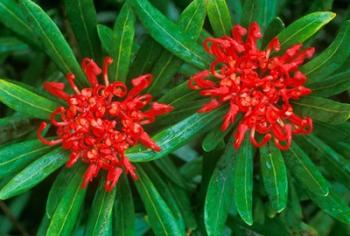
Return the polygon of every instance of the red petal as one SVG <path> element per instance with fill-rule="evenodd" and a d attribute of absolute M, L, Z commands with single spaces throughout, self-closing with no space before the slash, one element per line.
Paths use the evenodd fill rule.
<path fill-rule="evenodd" d="M 82 67 L 85 74 L 92 87 L 94 87 L 98 85 L 97 76 L 98 75 L 102 72 L 100 68 L 92 59 L 88 58 L 84 58 L 82 62 Z"/>
<path fill-rule="evenodd" d="M 67 94 L 63 91 L 65 87 L 64 83 L 58 82 L 45 82 L 43 85 L 44 89 L 53 95 L 63 99 L 66 100 L 69 98 L 69 95 Z"/>
<path fill-rule="evenodd" d="M 152 81 L 152 75 L 150 74 L 145 74 L 147 75 L 143 75 L 132 80 L 131 82 L 133 86 L 133 87 L 129 92 L 128 97 L 134 97 L 140 94 L 141 90 L 142 91 L 150 85 Z"/>
<path fill-rule="evenodd" d="M 118 168 L 109 169 L 107 174 L 107 178 L 105 184 L 105 190 L 108 192 L 112 191 L 115 186 L 117 183 L 123 171 L 122 169 L 117 167 Z"/>
<path fill-rule="evenodd" d="M 202 108 L 199 109 L 198 112 L 203 113 L 211 111 L 215 109 L 221 105 L 221 103 L 216 99 L 212 99 L 210 102 L 203 105 Z"/>

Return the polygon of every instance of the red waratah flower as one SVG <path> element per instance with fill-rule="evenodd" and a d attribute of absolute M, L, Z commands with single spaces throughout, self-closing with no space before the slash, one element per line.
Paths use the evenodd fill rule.
<path fill-rule="evenodd" d="M 153 75 L 147 74 L 131 80 L 132 88 L 128 91 L 127 86 L 122 82 L 115 82 L 110 84 L 108 77 L 108 67 L 112 62 L 112 58 L 105 58 L 102 71 L 92 59 L 85 58 L 82 63 L 82 67 L 91 87 L 80 90 L 74 82 L 75 76 L 72 74 L 67 74 L 66 79 L 75 93 L 71 95 L 64 92 L 64 84 L 56 82 L 46 82 L 43 87 L 52 94 L 64 100 L 67 105 L 66 107 L 60 106 L 51 114 L 50 119 L 52 124 L 57 127 L 58 140 L 48 140 L 42 137 L 41 133 L 47 125 L 45 122 L 41 123 L 40 127 L 36 133 L 43 144 L 50 145 L 62 144 L 63 149 L 71 150 L 70 159 L 65 165 L 70 168 L 79 159 L 89 165 L 84 176 L 82 187 L 84 187 L 104 168 L 107 172 L 107 176 L 105 187 L 106 191 L 111 191 L 116 184 L 121 174 L 124 170 L 136 180 L 135 168 L 128 160 L 125 154 L 125 150 L 134 145 L 140 143 L 156 151 L 161 149 L 149 136 L 143 129 L 143 125 L 154 122 L 156 116 L 164 114 L 172 111 L 172 107 L 168 105 L 155 102 L 151 103 L 152 97 L 150 94 L 139 95 L 141 92 L 150 85 Z M 105 84 L 100 84 L 97 77 L 101 72 Z M 145 111 L 141 110 L 150 104 L 149 109 Z"/>
<path fill-rule="evenodd" d="M 243 116 L 236 129 L 234 146 L 238 148 L 241 144 L 247 131 L 250 130 L 250 139 L 254 146 L 259 147 L 266 144 L 271 138 L 279 149 L 286 150 L 291 146 L 292 134 L 308 134 L 314 128 L 310 117 L 302 118 L 296 115 L 290 102 L 311 93 L 310 89 L 304 87 L 307 77 L 297 69 L 307 58 L 311 58 L 314 52 L 314 48 L 303 49 L 301 44 L 294 45 L 282 55 L 275 53 L 280 50 L 280 41 L 276 38 L 272 39 L 265 50 L 260 50 L 257 45 L 258 41 L 262 36 L 258 24 L 254 22 L 247 29 L 239 25 L 235 25 L 232 30 L 232 37 L 226 36 L 218 38 L 209 38 L 204 41 L 204 47 L 206 51 L 214 56 L 215 60 L 211 63 L 210 70 L 201 71 L 190 78 L 189 87 L 195 90 L 201 90 L 200 95 L 211 97 L 210 101 L 201 108 L 198 112 L 209 112 L 226 103 L 230 104 L 229 109 L 225 116 L 221 129 L 225 130 L 235 122 L 235 118 L 240 112 Z M 256 133 L 263 135 L 261 142 L 256 141 Z M 217 80 L 210 80 L 211 75 Z"/>

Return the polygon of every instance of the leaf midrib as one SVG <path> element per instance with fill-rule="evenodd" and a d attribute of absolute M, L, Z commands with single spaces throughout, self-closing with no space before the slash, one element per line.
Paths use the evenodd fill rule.
<path fill-rule="evenodd" d="M 174 42 L 178 44 L 192 55 L 196 57 L 200 62 L 203 62 L 200 56 L 198 56 L 195 52 L 190 50 L 183 44 L 174 37 L 165 29 L 159 24 L 158 23 L 157 21 L 153 19 L 152 15 L 150 15 L 150 14 L 144 7 L 139 4 L 139 6 L 143 11 L 149 18 L 150 19 L 157 25 L 159 29 L 169 36 Z"/>

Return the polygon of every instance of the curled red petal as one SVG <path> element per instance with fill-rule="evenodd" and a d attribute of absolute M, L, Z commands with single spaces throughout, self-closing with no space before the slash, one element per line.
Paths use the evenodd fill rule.
<path fill-rule="evenodd" d="M 69 95 L 66 93 L 64 91 L 65 86 L 64 83 L 58 82 L 45 82 L 43 85 L 44 89 L 50 93 L 54 96 L 56 96 L 65 100 L 69 98 Z"/>
<path fill-rule="evenodd" d="M 149 74 L 145 74 L 147 75 L 143 75 L 132 80 L 131 82 L 133 86 L 133 87 L 129 92 L 128 97 L 134 97 L 140 94 L 140 92 L 147 88 L 151 84 L 153 75 Z"/>
<path fill-rule="evenodd" d="M 102 73 L 101 69 L 92 59 L 88 58 L 84 58 L 82 62 L 82 67 L 85 74 L 89 82 L 92 87 L 96 87 L 98 84 L 97 76 Z"/>

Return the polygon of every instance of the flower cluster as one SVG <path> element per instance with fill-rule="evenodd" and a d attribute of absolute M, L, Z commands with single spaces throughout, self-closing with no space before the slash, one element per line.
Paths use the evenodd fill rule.
<path fill-rule="evenodd" d="M 105 58 L 102 70 L 96 64 L 92 59 L 85 58 L 82 63 L 82 67 L 91 87 L 80 90 L 74 82 L 75 76 L 68 73 L 66 77 L 70 86 L 73 90 L 75 94 L 70 95 L 65 92 L 63 83 L 55 82 L 48 82 L 44 84 L 44 88 L 53 95 L 63 99 L 67 105 L 66 107 L 60 106 L 51 114 L 50 120 L 53 125 L 57 127 L 58 140 L 48 140 L 42 137 L 41 133 L 47 125 L 44 121 L 37 132 L 39 138 L 45 145 L 53 145 L 62 144 L 63 148 L 71 152 L 69 161 L 65 165 L 70 168 L 79 159 L 89 165 L 84 175 L 83 188 L 95 177 L 96 177 L 101 169 L 105 169 L 107 173 L 105 188 L 108 191 L 112 190 L 124 170 L 136 180 L 135 168 L 128 160 L 125 154 L 125 150 L 134 145 L 140 143 L 156 151 L 160 150 L 159 146 L 155 143 L 143 129 L 143 125 L 151 123 L 155 120 L 156 116 L 164 114 L 172 111 L 172 107 L 168 105 L 155 102 L 151 103 L 152 97 L 150 94 L 139 95 L 141 92 L 151 84 L 152 76 L 148 74 L 136 78 L 131 81 L 133 87 L 129 91 L 126 85 L 122 82 L 118 82 L 110 83 L 108 77 L 108 67 L 112 62 L 112 58 Z M 100 84 L 97 77 L 102 73 L 104 84 Z M 142 111 L 146 106 L 150 106 L 148 110 Z"/>
<path fill-rule="evenodd" d="M 201 71 L 190 78 L 189 87 L 195 90 L 201 90 L 200 94 L 211 98 L 210 102 L 206 103 L 198 112 L 209 112 L 226 103 L 230 104 L 229 109 L 225 116 L 221 129 L 225 130 L 234 122 L 238 113 L 243 115 L 236 130 L 234 146 L 238 148 L 241 144 L 247 131 L 250 130 L 250 141 L 257 147 L 264 145 L 272 139 L 277 147 L 282 150 L 286 150 L 290 147 L 293 134 L 309 134 L 313 128 L 312 121 L 309 117 L 301 118 L 294 113 L 291 101 L 311 93 L 310 89 L 304 87 L 307 78 L 298 68 L 306 59 L 311 58 L 314 52 L 314 48 L 302 49 L 302 44 L 297 44 L 286 50 L 283 55 L 277 54 L 280 49 L 280 41 L 276 38 L 272 39 L 265 50 L 260 50 L 257 45 L 259 40 L 262 36 L 258 24 L 254 22 L 247 29 L 239 25 L 235 25 L 232 30 L 232 37 L 226 36 L 218 38 L 209 38 L 205 40 L 204 47 L 206 51 L 214 56 L 215 60 L 211 63 L 210 70 Z M 261 134 L 263 138 L 260 142 L 256 140 L 256 133 Z"/>

